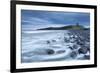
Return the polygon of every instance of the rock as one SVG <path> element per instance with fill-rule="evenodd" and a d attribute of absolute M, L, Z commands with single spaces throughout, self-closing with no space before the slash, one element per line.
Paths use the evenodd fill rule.
<path fill-rule="evenodd" d="M 77 45 L 73 45 L 71 48 L 71 46 L 67 47 L 70 48 L 72 50 L 77 49 L 79 47 Z"/>
<path fill-rule="evenodd" d="M 57 54 L 60 54 L 65 52 L 65 50 L 61 50 L 57 51 Z"/>
<path fill-rule="evenodd" d="M 56 42 L 56 40 L 52 40 L 52 42 Z"/>
<path fill-rule="evenodd" d="M 87 49 L 90 53 L 90 45 L 86 45 L 81 47 L 87 48 Z"/>
<path fill-rule="evenodd" d="M 49 54 L 50 55 L 55 53 L 55 51 L 51 49 L 47 49 L 46 51 L 48 55 Z"/>
<path fill-rule="evenodd" d="M 33 55 L 43 55 L 54 54 L 55 53 L 54 50 L 50 49 L 35 49 L 37 50 L 33 51 Z"/>
<path fill-rule="evenodd" d="M 70 46 L 67 48 L 71 48 L 69 49 L 74 50 L 74 48 Z"/>
<path fill-rule="evenodd" d="M 50 41 L 46 41 L 48 45 L 49 43 L 50 45 Z"/>
<path fill-rule="evenodd" d="M 90 48 L 88 48 L 87 49 L 90 53 Z"/>
<path fill-rule="evenodd" d="M 67 44 L 69 41 L 70 40 L 64 37 L 64 40 Z"/>
<path fill-rule="evenodd" d="M 79 47 L 77 45 L 73 45 L 73 49 L 77 49 Z"/>
<path fill-rule="evenodd" d="M 90 55 L 84 55 L 85 60 L 86 59 L 90 59 Z"/>
<path fill-rule="evenodd" d="M 70 35 L 72 33 L 69 32 L 66 34 Z"/>
<path fill-rule="evenodd" d="M 77 56 L 77 52 L 75 51 L 73 51 L 70 53 L 70 57 L 75 58 Z"/>
<path fill-rule="evenodd" d="M 77 44 L 82 46 L 83 45 L 85 44 L 84 41 L 77 41 Z"/>
<path fill-rule="evenodd" d="M 71 38 L 73 39 L 70 39 L 70 42 L 73 43 L 75 42 L 75 39 Z"/>
<path fill-rule="evenodd" d="M 86 38 L 88 39 L 85 39 L 86 42 L 90 42 L 90 38 Z"/>
<path fill-rule="evenodd" d="M 88 50 L 87 48 L 81 48 L 78 50 L 79 54 L 86 54 Z"/>

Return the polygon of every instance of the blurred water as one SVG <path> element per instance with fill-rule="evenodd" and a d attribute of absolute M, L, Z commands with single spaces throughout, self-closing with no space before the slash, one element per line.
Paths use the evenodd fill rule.
<path fill-rule="evenodd" d="M 89 51 L 90 50 L 90 46 L 89 42 L 90 38 L 88 37 L 90 37 L 89 30 L 39 30 L 35 31 L 23 31 L 22 34 L 22 41 L 21 62 L 24 63 L 37 62 L 54 61 L 71 60 L 89 60 L 90 58 L 90 52 L 86 49 L 87 47 Z M 88 56 L 87 54 L 88 52 Z"/>

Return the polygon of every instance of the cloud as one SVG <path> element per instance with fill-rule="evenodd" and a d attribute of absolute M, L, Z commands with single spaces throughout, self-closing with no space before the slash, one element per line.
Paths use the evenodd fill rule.
<path fill-rule="evenodd" d="M 77 24 L 75 23 L 79 22 L 79 24 L 84 25 L 89 25 L 90 23 L 90 14 L 88 13 L 84 13 L 80 12 L 82 13 L 76 12 L 58 12 L 54 11 L 56 12 L 52 11 L 43 11 L 29 10 L 22 10 L 22 15 L 21 13 L 22 18 L 21 16 L 22 20 L 21 18 L 22 22 L 21 20 L 22 25 L 22 29 L 34 29 L 46 27 L 51 27 L 55 26 L 56 27 L 68 25 Z"/>

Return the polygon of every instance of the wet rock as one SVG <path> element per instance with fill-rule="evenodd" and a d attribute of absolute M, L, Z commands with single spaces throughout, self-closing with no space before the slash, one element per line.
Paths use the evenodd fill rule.
<path fill-rule="evenodd" d="M 75 43 L 75 39 L 72 38 L 70 41 L 71 43 Z"/>
<path fill-rule="evenodd" d="M 65 50 L 61 50 L 57 51 L 57 54 L 61 54 L 65 52 Z"/>
<path fill-rule="evenodd" d="M 86 45 L 81 47 L 87 48 L 87 49 L 90 53 L 90 45 Z"/>
<path fill-rule="evenodd" d="M 82 46 L 83 45 L 85 44 L 84 41 L 77 41 L 77 44 Z"/>
<path fill-rule="evenodd" d="M 90 59 L 90 55 L 84 55 L 84 59 Z"/>
<path fill-rule="evenodd" d="M 73 51 L 70 53 L 70 57 L 75 58 L 77 56 L 77 52 L 75 51 Z"/>
<path fill-rule="evenodd" d="M 73 45 L 73 49 L 77 49 L 79 47 L 77 45 Z"/>
<path fill-rule="evenodd" d="M 78 50 L 79 54 L 86 54 L 88 50 L 87 48 L 81 48 Z"/>
<path fill-rule="evenodd" d="M 50 55 L 55 53 L 55 51 L 51 49 L 47 49 L 46 51 L 48 55 L 49 54 Z"/>
<path fill-rule="evenodd" d="M 67 44 L 69 41 L 69 39 L 65 38 L 64 39 L 64 40 Z"/>
<path fill-rule="evenodd" d="M 50 44 L 50 41 L 46 41 L 47 44 Z"/>
<path fill-rule="evenodd" d="M 56 40 L 52 40 L 52 42 L 56 42 Z"/>
<path fill-rule="evenodd" d="M 76 39 L 74 40 L 77 45 L 78 40 L 79 39 Z"/>
<path fill-rule="evenodd" d="M 74 48 L 70 46 L 68 48 L 72 50 L 74 50 Z"/>
<path fill-rule="evenodd" d="M 72 33 L 69 32 L 66 34 L 70 35 Z"/>
<path fill-rule="evenodd" d="M 87 50 L 90 52 L 90 48 L 88 46 Z"/>
<path fill-rule="evenodd" d="M 72 50 L 79 48 L 78 47 L 78 45 L 76 44 L 72 46 L 67 47 L 70 48 Z"/>
<path fill-rule="evenodd" d="M 55 53 L 54 50 L 50 49 L 38 49 L 34 51 L 33 50 L 33 55 L 43 55 L 54 54 Z"/>

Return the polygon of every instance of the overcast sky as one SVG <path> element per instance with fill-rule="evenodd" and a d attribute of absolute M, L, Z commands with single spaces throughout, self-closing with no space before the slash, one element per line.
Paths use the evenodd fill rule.
<path fill-rule="evenodd" d="M 80 12 L 82 13 L 76 12 L 60 12 L 56 11 L 58 12 L 52 11 L 44 11 L 30 10 L 21 10 L 21 18 L 22 30 L 33 30 L 41 28 L 52 27 L 57 27 L 69 25 L 76 25 L 74 24 L 79 23 L 81 25 L 89 27 L 90 23 L 90 14 L 88 13 L 84 13 Z"/>

